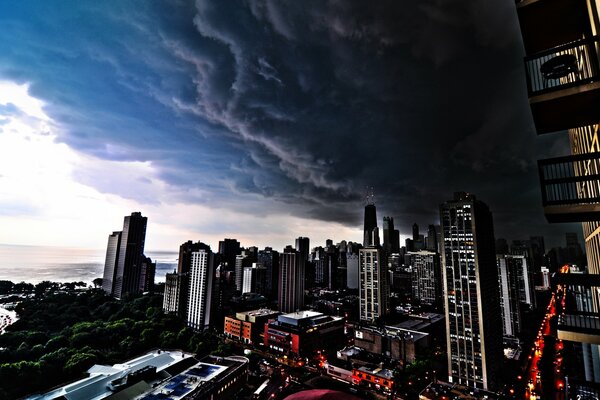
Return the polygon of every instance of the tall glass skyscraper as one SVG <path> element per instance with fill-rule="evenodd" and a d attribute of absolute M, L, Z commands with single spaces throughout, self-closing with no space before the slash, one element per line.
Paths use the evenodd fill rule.
<path fill-rule="evenodd" d="M 143 217 L 140 212 L 135 212 L 124 218 L 123 230 L 119 232 L 113 232 L 109 237 L 103 279 L 103 289 L 110 295 L 120 298 L 127 293 L 136 293 L 148 290 L 148 283 L 154 281 L 154 274 L 151 263 L 144 255 L 144 249 L 147 221 L 147 217 Z"/>
<path fill-rule="evenodd" d="M 144 251 L 145 238 L 147 223 L 147 217 L 143 217 L 140 212 L 133 212 L 131 215 L 124 218 L 124 222 L 120 245 L 119 255 L 115 277 L 113 297 L 120 298 L 127 293 L 138 293 L 140 290 L 140 280 L 142 264 L 145 260 Z"/>

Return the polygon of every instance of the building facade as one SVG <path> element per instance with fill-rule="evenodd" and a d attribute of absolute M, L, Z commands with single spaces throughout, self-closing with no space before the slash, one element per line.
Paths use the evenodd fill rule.
<path fill-rule="evenodd" d="M 196 330 L 203 330 L 209 327 L 211 323 L 211 309 L 214 272 L 215 268 L 214 263 L 214 256 L 208 245 L 202 244 L 199 249 L 191 253 L 191 258 L 189 284 L 189 295 L 187 305 L 187 325 Z"/>
<path fill-rule="evenodd" d="M 518 265 L 510 255 L 498 255 L 497 260 L 499 283 L 499 294 L 502 320 L 503 336 L 510 338 L 516 338 L 521 329 L 521 315 L 519 303 L 519 278 Z"/>
<path fill-rule="evenodd" d="M 114 284 L 116 277 L 117 265 L 119 257 L 120 243 L 122 232 L 120 231 L 116 231 L 109 235 L 108 241 L 102 285 L 103 290 L 109 295 L 112 295 L 114 291 Z"/>
<path fill-rule="evenodd" d="M 440 206 L 441 227 L 442 231 L 443 295 L 445 306 L 449 381 L 475 388 L 494 389 L 498 386 L 498 370 L 503 358 L 500 319 L 488 316 L 499 316 L 498 279 L 495 255 L 495 244 L 491 211 L 483 202 L 476 200 L 474 195 L 463 193 L 456 193 L 453 200 L 447 201 Z"/>
<path fill-rule="evenodd" d="M 297 312 L 279 315 L 276 320 L 271 321 L 265 324 L 264 329 L 264 345 L 271 350 L 285 355 L 292 356 L 308 357 L 313 356 L 319 352 L 331 352 L 331 343 L 342 343 L 344 340 L 344 320 L 339 317 L 330 316 L 320 313 L 312 311 L 301 311 Z"/>
<path fill-rule="evenodd" d="M 423 304 L 435 306 L 441 305 L 442 294 L 441 285 L 441 271 L 438 253 L 430 251 L 421 251 L 417 252 L 407 252 L 412 278 L 411 276 L 412 294 L 413 300 L 417 299 Z"/>
<path fill-rule="evenodd" d="M 365 321 L 372 322 L 389 314 L 389 290 L 387 269 L 387 265 L 382 248 L 377 247 L 367 247 L 359 250 L 359 276 L 360 280 L 359 289 L 359 294 L 360 320 Z"/>
<path fill-rule="evenodd" d="M 304 277 L 305 265 L 301 260 L 300 253 L 288 245 L 280 255 L 280 270 L 278 290 L 278 302 L 280 311 L 286 313 L 297 311 L 304 307 L 304 287 L 305 275 Z"/>

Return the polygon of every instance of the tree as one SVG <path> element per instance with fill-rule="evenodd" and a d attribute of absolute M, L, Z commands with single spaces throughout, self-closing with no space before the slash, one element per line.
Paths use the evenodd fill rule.
<path fill-rule="evenodd" d="M 103 278 L 95 278 L 92 282 L 95 288 L 101 288 L 103 283 Z"/>

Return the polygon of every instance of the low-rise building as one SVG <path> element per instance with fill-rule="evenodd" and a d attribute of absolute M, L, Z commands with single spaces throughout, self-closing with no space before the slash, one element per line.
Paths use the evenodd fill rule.
<path fill-rule="evenodd" d="M 422 332 L 389 326 L 383 328 L 369 327 L 355 327 L 354 345 L 371 353 L 376 354 L 381 354 L 392 359 L 406 363 L 411 363 L 416 360 L 423 350 L 429 346 L 429 334 Z"/>
<path fill-rule="evenodd" d="M 270 349 L 286 355 L 292 355 L 306 357 L 314 355 L 317 351 L 328 352 L 336 349 L 331 349 L 331 343 L 344 343 L 344 320 L 340 317 L 329 316 L 313 311 L 300 311 L 292 313 L 279 315 L 276 320 L 266 323 L 264 327 L 264 344 Z"/>
<path fill-rule="evenodd" d="M 225 317 L 224 324 L 224 332 L 225 336 L 236 339 L 248 344 L 264 343 L 264 326 L 269 320 L 274 319 L 280 314 L 280 312 L 268 309 L 260 309 L 251 311 L 239 312 L 232 316 Z"/>
<path fill-rule="evenodd" d="M 394 378 L 392 370 L 379 367 L 363 366 L 352 370 L 353 383 L 357 385 L 361 385 L 386 392 L 391 392 L 394 384 Z"/>
<path fill-rule="evenodd" d="M 324 368 L 327 374 L 333 378 L 339 380 L 349 383 L 353 383 L 352 368 L 347 365 L 348 363 L 345 362 L 336 358 L 333 358 L 324 364 Z"/>
<path fill-rule="evenodd" d="M 88 377 L 53 390 L 44 394 L 31 396 L 28 400 L 90 399 L 99 400 L 107 398 L 114 399 L 166 399 L 178 400 L 189 399 L 210 399 L 214 400 L 229 399 L 243 387 L 247 379 L 248 359 L 239 356 L 223 357 L 208 356 L 199 361 L 190 353 L 157 350 L 134 359 L 113 366 L 95 365 L 88 370 Z"/>

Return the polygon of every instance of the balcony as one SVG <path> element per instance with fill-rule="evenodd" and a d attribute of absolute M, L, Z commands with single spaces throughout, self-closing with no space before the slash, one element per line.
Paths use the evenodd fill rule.
<path fill-rule="evenodd" d="M 600 275 L 596 274 L 578 273 L 560 273 L 554 275 L 553 281 L 557 288 L 557 293 L 563 292 L 563 302 L 559 293 L 556 304 L 558 314 L 557 335 L 558 339 L 583 343 L 600 344 L 600 315 L 592 304 L 598 299 L 598 288 L 600 288 Z"/>
<path fill-rule="evenodd" d="M 550 223 L 561 222 L 579 222 L 595 220 L 600 218 L 600 153 L 596 152 L 542 160 L 537 161 L 542 194 L 542 201 L 546 218 Z"/>
<path fill-rule="evenodd" d="M 552 132 L 597 123 L 600 116 L 597 105 L 600 104 L 600 70 L 597 50 L 600 46 L 600 36 L 595 36 L 590 38 L 578 40 L 524 57 L 530 105 L 538 133 Z"/>
<path fill-rule="evenodd" d="M 585 0 L 517 0 L 516 5 L 525 49 L 527 54 L 536 53 L 562 44 L 571 42 L 592 34 L 587 7 Z"/>
<path fill-rule="evenodd" d="M 558 339 L 583 343 L 600 344 L 600 317 L 595 313 L 586 313 L 580 312 L 576 314 L 559 315 L 558 320 L 557 333 Z"/>

